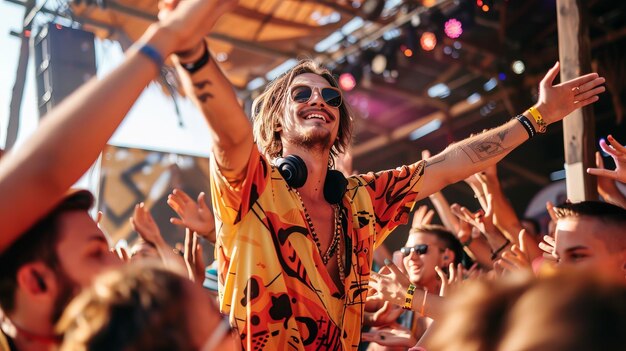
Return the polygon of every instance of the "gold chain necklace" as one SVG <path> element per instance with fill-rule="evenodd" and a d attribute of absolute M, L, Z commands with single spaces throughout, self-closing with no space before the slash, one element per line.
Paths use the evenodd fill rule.
<path fill-rule="evenodd" d="M 345 278 L 345 272 L 340 247 L 340 243 L 342 235 L 341 212 L 338 205 L 333 205 L 334 219 L 334 233 L 332 241 L 325 253 L 322 252 L 320 241 L 310 216 L 302 198 L 297 189 L 291 188 L 295 192 L 299 199 L 307 222 L 308 228 L 320 254 L 323 262 L 326 266 L 331 257 L 337 252 L 338 267 L 339 275 L 342 282 Z"/>

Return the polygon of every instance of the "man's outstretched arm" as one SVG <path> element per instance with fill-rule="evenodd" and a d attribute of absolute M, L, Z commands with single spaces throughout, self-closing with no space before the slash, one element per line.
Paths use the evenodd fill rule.
<path fill-rule="evenodd" d="M 450 184 L 454 183 L 495 164 L 515 148 L 529 138 L 529 132 L 518 119 L 513 119 L 501 126 L 458 142 L 449 146 L 442 152 L 426 160 L 426 171 L 419 197 L 423 198 Z M 605 78 L 599 77 L 596 73 L 588 74 L 554 86 L 552 84 L 559 71 L 558 62 L 548 72 L 541 82 L 539 98 L 534 107 L 543 118 L 543 122 L 548 125 L 559 121 L 576 109 L 586 106 L 598 100 L 598 95 L 606 89 L 602 86 Z M 530 112 L 526 111 L 522 114 L 532 125 L 534 130 L 539 131 L 541 127 Z"/>

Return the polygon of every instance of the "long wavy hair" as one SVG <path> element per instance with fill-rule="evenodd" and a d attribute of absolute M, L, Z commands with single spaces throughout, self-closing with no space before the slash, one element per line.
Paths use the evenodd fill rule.
<path fill-rule="evenodd" d="M 325 79 L 331 86 L 339 88 L 339 84 L 330 71 L 309 59 L 301 61 L 293 68 L 270 83 L 262 94 L 254 100 L 252 108 L 254 138 L 262 153 L 271 159 L 283 156 L 283 148 L 280 135 L 276 130 L 282 123 L 285 104 L 288 98 L 289 87 L 296 76 L 307 73 L 317 74 Z M 338 134 L 331 148 L 330 154 L 331 160 L 344 151 L 351 141 L 352 131 L 352 112 L 344 97 L 342 104 L 339 108 L 340 113 Z"/>

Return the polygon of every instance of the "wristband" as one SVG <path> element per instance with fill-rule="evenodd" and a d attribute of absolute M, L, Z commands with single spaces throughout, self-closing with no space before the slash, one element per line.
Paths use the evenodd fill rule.
<path fill-rule="evenodd" d="M 181 63 L 181 66 L 190 73 L 192 74 L 198 71 L 203 68 L 206 64 L 210 62 L 210 55 L 206 41 L 203 40 L 203 53 L 201 57 L 197 60 L 195 62 L 185 63 Z"/>
<path fill-rule="evenodd" d="M 536 108 L 532 107 L 531 106 L 528 110 L 529 113 L 533 118 L 537 124 L 539 128 L 537 131 L 540 133 L 545 133 L 546 129 L 547 129 L 547 125 L 544 120 L 541 114 Z"/>
<path fill-rule="evenodd" d="M 151 60 L 159 69 L 163 66 L 164 62 L 164 60 L 161 54 L 152 46 L 148 44 L 144 44 L 140 47 L 139 47 L 138 51 Z"/>
<path fill-rule="evenodd" d="M 407 290 L 405 297 L 405 303 L 403 307 L 402 308 L 406 310 L 411 310 L 412 308 L 412 304 L 415 288 L 416 290 L 416 286 L 412 284 L 410 284 Z"/>
<path fill-rule="evenodd" d="M 503 245 L 495 251 L 492 254 L 491 259 L 492 261 L 496 259 L 501 252 L 510 244 L 510 241 L 507 239 Z"/>
<path fill-rule="evenodd" d="M 529 139 L 535 136 L 536 132 L 534 127 L 528 118 L 521 114 L 515 117 L 518 121 L 519 121 L 526 131 L 529 137 Z"/>

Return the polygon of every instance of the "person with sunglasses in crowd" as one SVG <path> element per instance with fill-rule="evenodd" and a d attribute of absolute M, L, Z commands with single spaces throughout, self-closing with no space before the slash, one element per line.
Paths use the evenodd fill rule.
<path fill-rule="evenodd" d="M 396 256 L 401 257 L 398 268 L 402 269 L 406 275 L 405 281 L 406 285 L 398 284 L 402 280 L 397 278 L 396 284 L 401 288 L 397 291 L 403 296 L 408 287 L 412 283 L 415 289 L 437 295 L 441 290 L 443 278 L 447 281 L 450 274 L 448 270 L 449 266 L 461 268 L 464 255 L 462 243 L 455 236 L 443 226 L 427 224 L 410 228 L 409 236 L 404 246 L 394 254 L 394 261 Z M 376 328 L 369 332 L 364 334 L 364 339 L 371 342 L 367 351 L 385 351 L 404 350 L 415 345 L 430 325 L 430 319 L 420 315 L 419 311 L 405 311 L 396 322 Z M 382 270 L 390 269 L 391 263 Z M 376 300 L 371 295 L 369 300 Z M 444 271 L 446 276 L 442 277 Z"/>
<path fill-rule="evenodd" d="M 304 60 L 269 84 L 253 104 L 252 125 L 242 109 L 232 88 L 210 53 L 208 41 L 202 40 L 184 54 L 178 56 L 183 83 L 186 91 L 204 113 L 214 140 L 211 161 L 211 195 L 217 223 L 216 254 L 219 266 L 219 291 L 221 312 L 230 314 L 230 321 L 239 331 L 245 349 L 356 350 L 360 342 L 363 310 L 367 295 L 373 251 L 393 229 L 406 221 L 415 201 L 498 162 L 513 149 L 574 110 L 597 101 L 604 79 L 593 73 L 553 86 L 559 67 L 556 63 L 541 83 L 539 100 L 533 107 L 499 127 L 454 144 L 442 152 L 427 159 L 389 170 L 352 176 L 346 179 L 333 169 L 335 157 L 350 143 L 353 115 L 332 73 L 310 60 Z M 179 2 L 170 1 L 173 8 Z"/>

